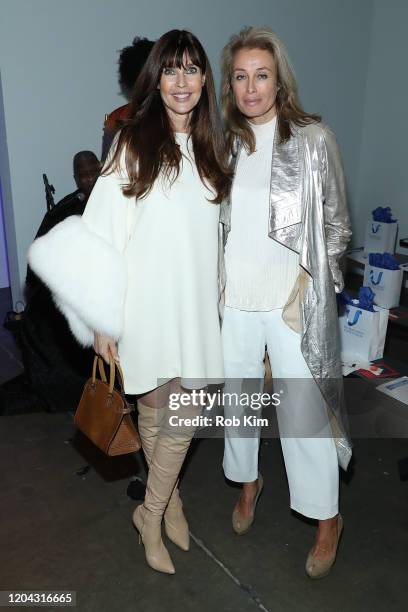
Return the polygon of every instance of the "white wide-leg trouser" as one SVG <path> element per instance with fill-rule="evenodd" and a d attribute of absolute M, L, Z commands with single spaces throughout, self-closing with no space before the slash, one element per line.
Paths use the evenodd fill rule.
<path fill-rule="evenodd" d="M 323 520 L 335 516 L 338 512 L 339 473 L 337 455 L 328 420 L 326 408 L 322 395 L 309 370 L 300 349 L 300 336 L 286 325 L 282 318 L 282 309 L 265 312 L 243 311 L 226 306 L 223 321 L 222 333 L 226 382 L 224 393 L 237 391 L 237 379 L 260 379 L 260 390 L 263 384 L 265 345 L 270 359 L 273 379 L 285 379 L 289 384 L 283 385 L 285 400 L 276 408 L 283 454 L 289 486 L 291 508 L 307 517 Z M 226 427 L 223 467 L 226 478 L 238 482 L 252 482 L 258 478 L 258 460 L 260 428 L 254 428 L 254 437 L 238 437 L 236 427 Z M 240 411 L 239 407 L 225 403 L 224 414 L 227 419 Z M 306 437 L 304 432 L 311 432 L 313 437 Z M 257 416 L 262 416 L 258 409 Z"/>

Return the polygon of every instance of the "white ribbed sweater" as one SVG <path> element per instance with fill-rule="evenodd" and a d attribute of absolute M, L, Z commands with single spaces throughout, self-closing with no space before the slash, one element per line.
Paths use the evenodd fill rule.
<path fill-rule="evenodd" d="M 256 139 L 256 151 L 250 155 L 242 148 L 237 164 L 232 192 L 231 227 L 226 247 L 225 256 L 227 282 L 226 287 L 226 306 L 251 311 L 267 311 L 283 307 L 295 282 L 298 272 L 298 255 L 268 236 L 269 198 L 272 153 L 276 122 L 276 117 L 269 122 L 261 125 L 250 124 Z"/>

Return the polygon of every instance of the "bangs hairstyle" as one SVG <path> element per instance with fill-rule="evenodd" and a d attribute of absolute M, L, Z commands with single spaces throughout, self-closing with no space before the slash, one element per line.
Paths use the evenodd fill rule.
<path fill-rule="evenodd" d="M 232 36 L 222 52 L 222 71 L 221 102 L 225 125 L 228 151 L 233 151 L 235 139 L 240 140 L 251 154 L 255 149 L 255 137 L 248 121 L 238 108 L 236 104 L 231 82 L 235 55 L 242 49 L 259 49 L 269 51 L 274 59 L 277 71 L 277 81 L 278 89 L 276 98 L 277 124 L 280 143 L 287 141 L 292 135 L 291 123 L 301 126 L 322 120 L 319 115 L 304 112 L 298 98 L 295 76 L 285 47 L 276 34 L 270 28 L 246 27 L 237 34 Z"/>
<path fill-rule="evenodd" d="M 172 126 L 158 88 L 164 68 L 172 67 L 183 68 L 186 55 L 194 65 L 200 68 L 205 80 L 199 102 L 193 110 L 188 128 L 192 143 L 196 166 L 201 180 L 209 185 L 215 193 L 213 203 L 220 203 L 228 194 L 231 182 L 231 175 L 226 162 L 226 150 L 217 107 L 213 77 L 209 61 L 201 44 L 193 34 L 184 30 L 172 30 L 163 35 L 154 45 L 134 87 L 130 109 L 130 117 L 125 123 L 119 134 L 116 145 L 108 163 L 103 172 L 107 174 L 120 169 L 121 152 L 125 152 L 124 158 L 129 182 L 122 188 L 124 195 L 142 198 L 148 195 L 160 173 L 174 183 L 179 173 L 182 155 L 176 142 Z"/>

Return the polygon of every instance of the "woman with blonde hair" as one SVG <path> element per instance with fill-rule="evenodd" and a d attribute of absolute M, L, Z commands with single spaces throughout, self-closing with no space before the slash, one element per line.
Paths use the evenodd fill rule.
<path fill-rule="evenodd" d="M 306 561 L 306 572 L 312 578 L 320 578 L 328 573 L 335 559 L 343 522 L 338 510 L 339 464 L 346 469 L 352 454 L 345 421 L 337 319 L 336 294 L 342 290 L 343 282 L 338 263 L 351 235 L 346 203 L 343 172 L 336 140 L 331 130 L 320 121 L 320 117 L 303 111 L 298 99 L 295 79 L 284 45 L 271 29 L 250 27 L 233 36 L 222 52 L 222 101 L 228 145 L 235 171 L 231 196 L 222 206 L 221 216 L 225 254 L 224 315 L 222 331 L 226 385 L 232 384 L 232 379 L 263 379 L 265 346 L 269 356 L 276 391 L 284 391 L 277 413 L 281 442 L 289 485 L 291 509 L 318 521 L 316 539 Z M 254 519 L 255 507 L 264 484 L 258 471 L 259 427 L 252 437 L 234 428 L 226 428 L 223 468 L 227 478 L 244 484 L 233 514 L 233 528 L 239 534 L 247 533 Z M 233 416 L 241 407 L 225 407 L 226 416 Z"/>
<path fill-rule="evenodd" d="M 93 190 L 82 218 L 72 217 L 35 242 L 29 252 L 30 265 L 51 289 L 74 334 L 83 345 L 92 345 L 106 361 L 119 360 L 123 370 L 125 393 L 138 395 L 139 430 L 149 471 L 144 502 L 134 512 L 133 521 L 144 545 L 147 564 L 159 571 L 174 575 L 175 569 L 161 535 L 162 518 L 167 536 L 184 551 L 189 549 L 189 530 L 178 491 L 178 476 L 195 430 L 191 422 L 202 409 L 182 398 L 175 422 L 169 419 L 169 399 L 188 390 L 205 387 L 209 380 L 223 378 L 223 369 L 218 304 L 218 237 L 219 205 L 230 189 L 230 174 L 225 163 L 224 142 L 219 120 L 211 68 L 203 47 L 194 35 L 184 30 L 171 30 L 156 42 L 136 83 L 128 120 L 112 145 L 105 167 Z"/>

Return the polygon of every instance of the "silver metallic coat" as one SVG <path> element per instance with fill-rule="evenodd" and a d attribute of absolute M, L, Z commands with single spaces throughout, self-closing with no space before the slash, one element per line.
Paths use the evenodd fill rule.
<path fill-rule="evenodd" d="M 321 122 L 302 126 L 292 125 L 292 137 L 284 143 L 279 143 L 277 129 L 273 146 L 270 193 L 269 236 L 299 254 L 299 282 L 284 308 L 283 315 L 284 321 L 301 334 L 301 350 L 309 368 L 325 399 L 340 466 L 346 470 L 351 456 L 351 446 L 348 436 L 347 420 L 344 402 L 336 296 L 343 288 L 343 280 L 338 261 L 344 252 L 351 236 L 349 217 L 346 203 L 344 175 L 337 143 L 333 132 Z M 226 279 L 223 253 L 231 226 L 231 201 L 227 200 L 221 204 L 220 219 L 220 248 L 219 252 L 221 312 Z M 296 321 L 289 321 L 289 307 L 295 303 Z M 233 164 L 236 164 L 241 148 L 239 144 Z"/>

